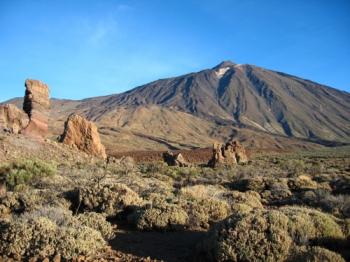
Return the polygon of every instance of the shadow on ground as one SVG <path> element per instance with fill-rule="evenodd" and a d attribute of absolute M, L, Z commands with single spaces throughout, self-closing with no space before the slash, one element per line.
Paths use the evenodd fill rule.
<path fill-rule="evenodd" d="M 195 247 L 200 240 L 204 237 L 206 233 L 202 231 L 186 231 L 148 232 L 137 231 L 125 225 L 118 225 L 116 237 L 109 242 L 113 249 L 134 255 L 144 257 L 149 257 L 153 259 L 163 260 L 169 262 L 190 261 Z"/>

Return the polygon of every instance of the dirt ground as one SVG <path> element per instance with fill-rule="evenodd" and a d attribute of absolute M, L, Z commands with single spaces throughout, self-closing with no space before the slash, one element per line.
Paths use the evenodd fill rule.
<path fill-rule="evenodd" d="M 202 231 L 166 231 L 162 232 L 152 231 L 138 231 L 124 224 L 117 223 L 118 230 L 114 239 L 109 242 L 113 249 L 136 256 L 143 257 L 149 257 L 152 259 L 163 260 L 169 262 L 178 262 L 191 260 L 190 256 L 197 244 L 205 236 L 206 232 Z"/>

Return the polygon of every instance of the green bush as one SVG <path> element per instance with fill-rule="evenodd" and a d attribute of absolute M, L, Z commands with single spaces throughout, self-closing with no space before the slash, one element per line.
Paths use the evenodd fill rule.
<path fill-rule="evenodd" d="M 34 183 L 40 181 L 40 178 L 54 175 L 56 173 L 57 169 L 56 165 L 39 160 L 23 160 L 25 161 L 13 162 L 14 163 L 4 165 L 0 167 L 0 176 L 5 177 L 5 181 L 9 189 L 14 189 L 16 186 L 21 185 L 33 184 Z"/>

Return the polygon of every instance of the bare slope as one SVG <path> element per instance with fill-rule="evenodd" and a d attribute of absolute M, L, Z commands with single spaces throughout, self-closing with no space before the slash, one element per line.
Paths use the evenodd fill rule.
<path fill-rule="evenodd" d="M 238 126 L 254 127 L 273 134 L 287 135 L 291 137 L 312 138 L 328 140 L 348 141 L 350 136 L 350 94 L 306 80 L 293 76 L 250 65 L 239 65 L 229 62 L 224 62 L 214 68 L 178 77 L 160 80 L 142 86 L 125 93 L 104 98 L 99 104 L 105 108 L 113 108 L 117 106 L 136 106 L 153 104 L 189 113 L 199 117 L 220 122 L 230 122 Z"/>
<path fill-rule="evenodd" d="M 224 62 L 213 68 L 177 77 L 159 80 L 136 88 L 121 94 L 86 99 L 79 101 L 53 99 L 50 120 L 50 128 L 53 138 L 63 132 L 63 123 L 72 112 L 79 113 L 96 122 L 99 127 L 103 142 L 109 151 L 186 149 L 210 146 L 214 140 L 223 141 L 229 137 L 236 137 L 243 140 L 246 145 L 252 148 L 270 148 L 279 149 L 301 147 L 315 147 L 309 140 L 318 142 L 331 141 L 350 142 L 350 94 L 293 76 L 250 65 L 238 65 L 231 62 Z M 11 101 L 21 108 L 21 101 L 16 99 Z"/>

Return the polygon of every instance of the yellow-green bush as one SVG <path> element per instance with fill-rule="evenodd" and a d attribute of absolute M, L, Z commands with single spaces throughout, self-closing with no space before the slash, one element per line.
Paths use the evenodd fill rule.
<path fill-rule="evenodd" d="M 313 181 L 309 176 L 304 175 L 300 175 L 299 177 L 293 178 L 288 181 L 288 184 L 291 190 L 296 191 L 301 191 L 305 190 L 316 189 L 318 185 L 317 186 L 317 182 Z"/>
<path fill-rule="evenodd" d="M 208 261 L 283 261 L 288 257 L 289 249 L 292 244 L 292 240 L 287 232 L 288 222 L 288 217 L 277 211 L 270 211 L 257 209 L 257 210 L 244 214 L 235 214 L 216 225 L 210 234 L 207 240 L 200 245 L 197 256 L 198 260 L 204 259 Z"/>
<path fill-rule="evenodd" d="M 224 201 L 216 199 L 212 199 L 208 198 L 209 199 L 195 199 L 185 202 L 184 208 L 187 212 L 188 216 L 189 216 L 188 225 L 195 228 L 197 227 L 208 228 L 211 223 L 220 221 L 228 216 L 230 211 L 228 204 Z"/>
<path fill-rule="evenodd" d="M 231 192 L 226 192 L 221 195 L 221 198 L 225 200 L 230 206 L 231 210 L 235 210 L 237 205 L 240 204 L 244 204 L 253 208 L 263 208 L 263 206 L 261 202 L 261 198 L 259 194 L 257 192 L 253 191 L 242 192 L 236 191 L 229 191 Z"/>
<path fill-rule="evenodd" d="M 331 215 L 324 213 L 314 209 L 300 207 L 294 206 L 288 206 L 278 209 L 289 218 L 288 226 L 288 230 L 290 234 L 294 240 L 297 244 L 304 244 L 312 239 L 318 239 L 320 240 L 330 238 L 339 239 L 343 239 L 344 235 L 340 226 L 336 223 L 336 218 Z"/>
<path fill-rule="evenodd" d="M 104 184 L 106 185 L 97 185 L 90 187 L 82 187 L 77 189 L 78 195 L 78 205 L 82 210 L 93 211 L 100 213 L 104 213 L 109 216 L 115 216 L 118 212 L 122 211 L 125 207 L 132 206 L 137 206 L 142 203 L 142 199 L 138 195 L 138 194 L 125 185 L 117 183 L 112 185 Z"/>
<path fill-rule="evenodd" d="M 100 232 L 104 239 L 111 239 L 115 236 L 114 232 L 115 230 L 113 226 L 109 223 L 106 221 L 106 217 L 101 214 L 93 212 L 85 212 L 87 213 L 78 214 L 77 219 L 80 223 L 82 226 L 86 226 L 96 230 Z"/>
<path fill-rule="evenodd" d="M 0 176 L 4 177 L 7 185 L 9 189 L 14 189 L 16 186 L 21 185 L 31 184 L 40 181 L 40 178 L 53 175 L 56 173 L 57 169 L 56 165 L 39 160 L 22 160 L 24 161 L 19 161 L 8 164 L 2 165 L 0 168 Z"/>
<path fill-rule="evenodd" d="M 167 203 L 165 200 L 157 199 L 157 201 L 152 204 L 147 205 L 134 211 L 128 218 L 129 222 L 135 225 L 137 229 L 142 230 L 175 230 L 184 228 L 188 221 L 188 216 L 186 212 L 182 208 L 177 205 Z"/>
<path fill-rule="evenodd" d="M 288 262 L 345 262 L 344 258 L 339 254 L 329 250 L 322 247 L 315 246 L 313 247 L 308 247 L 302 246 L 304 247 L 298 247 L 291 256 L 288 260 Z"/>
<path fill-rule="evenodd" d="M 70 211 L 59 208 L 51 207 L 44 207 L 32 212 L 26 213 L 2 225 L 0 229 L 0 253 L 9 257 L 21 255 L 22 259 L 37 256 L 42 258 L 49 257 L 59 254 L 66 259 L 70 259 L 79 255 L 90 255 L 95 254 L 106 247 L 106 240 L 113 236 L 112 227 L 107 221 L 97 214 L 92 215 L 82 214 L 78 217 L 74 217 Z"/>

